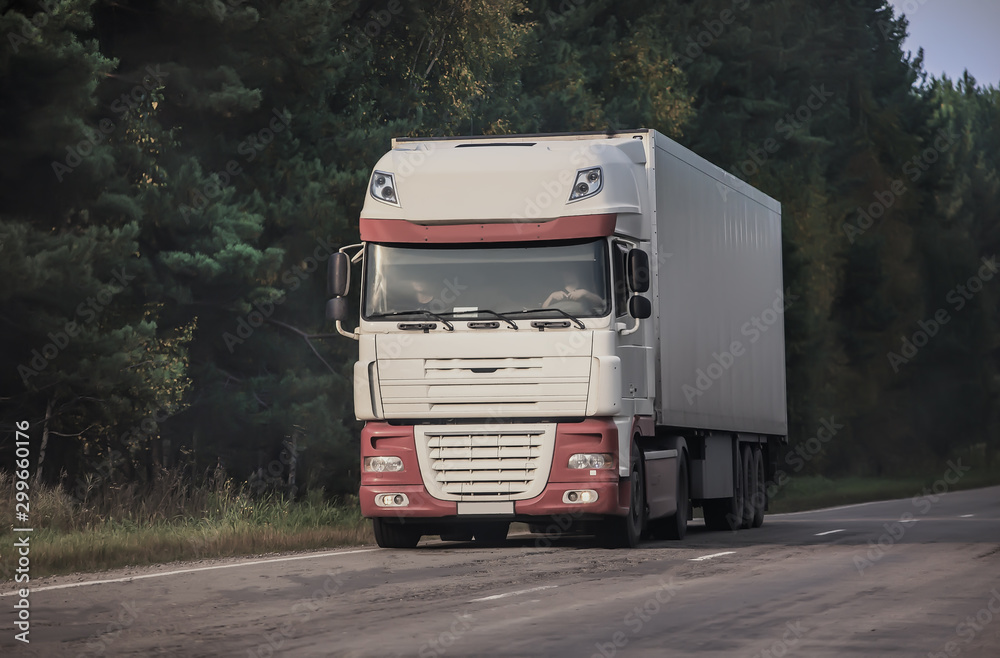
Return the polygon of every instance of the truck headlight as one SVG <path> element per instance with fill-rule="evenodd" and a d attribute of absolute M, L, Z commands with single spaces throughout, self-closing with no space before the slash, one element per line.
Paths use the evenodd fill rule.
<path fill-rule="evenodd" d="M 395 185 L 393 174 L 379 171 L 374 171 L 371 179 L 370 188 L 371 196 L 377 200 L 399 207 L 398 192 Z"/>
<path fill-rule="evenodd" d="M 603 172 L 601 167 L 595 167 L 586 169 L 578 170 L 571 194 L 568 202 L 572 202 L 593 196 L 600 192 L 603 186 Z"/>
<path fill-rule="evenodd" d="M 364 470 L 367 472 L 397 472 L 403 470 L 403 462 L 399 457 L 393 456 L 378 456 L 374 457 L 366 457 L 364 460 Z"/>
<path fill-rule="evenodd" d="M 613 467 L 613 455 L 600 453 L 581 453 L 571 455 L 568 461 L 568 467 L 572 469 L 609 469 Z"/>

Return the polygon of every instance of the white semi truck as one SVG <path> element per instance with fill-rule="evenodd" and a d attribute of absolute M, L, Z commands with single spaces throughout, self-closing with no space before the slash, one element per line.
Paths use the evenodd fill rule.
<path fill-rule="evenodd" d="M 702 507 L 708 528 L 735 529 L 760 526 L 767 505 L 766 486 L 787 435 L 780 204 L 655 130 L 614 132 L 417 139 L 400 137 L 374 167 L 360 220 L 361 244 L 344 247 L 329 262 L 327 315 L 341 333 L 360 342 L 354 373 L 355 411 L 362 421 L 360 504 L 380 547 L 413 548 L 424 534 L 493 543 L 504 540 L 512 521 L 596 534 L 612 545 L 633 547 L 645 536 L 682 539 L 694 507 Z M 347 301 L 352 269 L 360 276 L 360 316 L 352 332 L 342 326 L 353 314 Z"/>

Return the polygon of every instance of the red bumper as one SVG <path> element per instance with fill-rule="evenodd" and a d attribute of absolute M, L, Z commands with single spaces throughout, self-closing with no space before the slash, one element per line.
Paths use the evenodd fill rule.
<path fill-rule="evenodd" d="M 531 516 L 576 515 L 617 515 L 624 516 L 627 512 L 627 508 L 622 508 L 620 501 L 620 491 L 624 489 L 627 503 L 629 488 L 616 482 L 549 483 L 541 495 L 533 499 L 515 502 L 515 512 L 519 515 Z M 598 492 L 598 500 L 593 503 L 581 504 L 563 503 L 563 494 L 570 490 L 592 490 Z"/>
<path fill-rule="evenodd" d="M 557 425 L 553 461 L 544 490 L 538 497 L 514 502 L 516 516 L 549 516 L 561 514 L 610 515 L 626 515 L 628 505 L 629 487 L 619 479 L 617 467 L 617 429 L 611 420 L 589 419 L 579 423 L 562 423 Z M 412 426 L 395 426 L 379 422 L 370 422 L 363 428 L 361 444 L 361 475 L 360 499 L 362 514 L 367 517 L 405 517 L 440 518 L 457 516 L 457 502 L 441 500 L 431 496 L 422 482 L 416 451 Z M 611 468 L 592 470 L 569 469 L 567 465 L 569 456 L 575 453 L 609 453 L 616 456 Z M 368 473 L 363 470 L 365 456 L 397 456 L 403 461 L 403 470 L 398 472 Z M 593 490 L 599 494 L 596 502 L 584 504 L 563 503 L 563 494 L 570 490 Z M 409 504 L 404 507 L 381 507 L 375 504 L 376 494 L 403 493 L 409 498 Z"/>

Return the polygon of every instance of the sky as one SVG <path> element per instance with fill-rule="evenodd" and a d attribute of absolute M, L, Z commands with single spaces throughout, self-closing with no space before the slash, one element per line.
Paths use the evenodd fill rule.
<path fill-rule="evenodd" d="M 929 73 L 938 77 L 945 73 L 954 80 L 960 78 L 966 67 L 979 84 L 1000 87 L 1000 0 L 888 0 L 898 13 L 904 13 L 909 21 L 909 36 L 902 46 L 914 54 L 923 46 L 925 53 L 924 69 Z"/>

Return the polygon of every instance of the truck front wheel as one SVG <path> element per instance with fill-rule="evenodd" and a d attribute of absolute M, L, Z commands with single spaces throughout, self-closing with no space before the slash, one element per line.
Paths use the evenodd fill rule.
<path fill-rule="evenodd" d="M 386 519 L 375 517 L 373 521 L 373 529 L 377 545 L 382 548 L 414 548 L 418 543 L 421 537 L 420 529 L 413 525 L 405 525 L 401 522 L 394 522 Z"/>
<path fill-rule="evenodd" d="M 641 537 L 645 529 L 647 513 L 646 508 L 644 470 L 640 451 L 634 438 L 631 444 L 630 477 L 630 502 L 627 517 L 615 517 L 605 522 L 601 534 L 601 543 L 612 548 L 634 548 L 638 546 Z"/>

